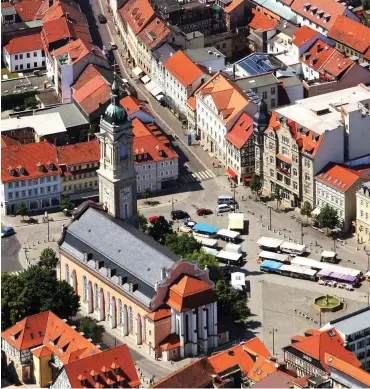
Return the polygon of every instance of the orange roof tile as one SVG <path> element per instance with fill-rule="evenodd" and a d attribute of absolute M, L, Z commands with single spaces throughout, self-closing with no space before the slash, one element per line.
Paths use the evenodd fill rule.
<path fill-rule="evenodd" d="M 154 116 L 152 113 L 146 106 L 142 101 L 133 96 L 126 96 L 120 100 L 120 103 L 126 110 L 129 117 L 139 111 L 142 111 L 151 116 L 152 116 L 154 120 Z"/>
<path fill-rule="evenodd" d="M 64 17 L 59 19 L 53 20 L 44 23 L 42 31 L 41 36 L 46 47 L 44 47 L 47 52 L 48 46 L 52 43 L 61 40 L 66 40 L 74 38 L 73 31 L 71 28 L 71 23 L 70 25 Z"/>
<path fill-rule="evenodd" d="M 43 356 L 48 356 L 52 354 L 52 352 L 48 347 L 43 345 L 43 346 L 37 348 L 32 350 L 32 354 L 37 357 L 40 358 L 45 357 Z"/>
<path fill-rule="evenodd" d="M 167 351 L 173 349 L 180 347 L 180 339 L 178 335 L 174 333 L 168 335 L 159 345 L 160 348 Z"/>
<path fill-rule="evenodd" d="M 340 371 L 358 381 L 365 385 L 366 387 L 370 387 L 370 373 L 369 373 L 360 367 L 355 366 L 334 356 L 329 353 L 325 353 L 325 361 L 328 366 Z"/>
<path fill-rule="evenodd" d="M 291 347 L 296 349 L 306 354 L 320 362 L 324 369 L 329 373 L 328 367 L 325 361 L 325 353 L 329 352 L 356 367 L 362 366 L 353 353 L 345 349 L 343 340 L 336 330 L 333 328 L 311 336 L 306 337 L 302 340 L 285 347 L 284 349 Z"/>
<path fill-rule="evenodd" d="M 329 58 L 323 65 L 320 69 L 320 73 L 324 74 L 326 78 L 332 79 L 335 78 L 335 79 L 339 78 L 354 66 L 355 66 L 355 62 L 341 53 L 336 49 Z"/>
<path fill-rule="evenodd" d="M 315 176 L 315 179 L 324 183 L 342 192 L 345 192 L 350 189 L 352 185 L 356 184 L 359 179 L 365 179 L 370 180 L 370 177 L 360 172 L 356 171 L 344 166 L 331 164 L 330 166 L 321 173 Z"/>
<path fill-rule="evenodd" d="M 165 318 L 167 318 L 171 316 L 171 309 L 167 308 L 162 308 L 158 309 L 155 311 L 146 315 L 146 317 L 147 317 L 153 321 L 156 321 L 161 320 Z"/>
<path fill-rule="evenodd" d="M 148 48 L 153 49 L 155 48 L 169 35 L 170 31 L 165 22 L 160 19 L 159 17 L 155 17 L 145 28 L 142 32 L 140 32 L 138 36 L 141 40 L 141 41 L 145 43 Z"/>
<path fill-rule="evenodd" d="M 1 147 L 5 147 L 17 145 L 20 145 L 20 142 L 17 140 L 5 135 L 1 135 Z"/>
<path fill-rule="evenodd" d="M 175 291 L 180 297 L 185 297 L 202 292 L 206 290 L 212 289 L 211 285 L 203 281 L 187 275 L 185 275 L 170 287 L 170 290 Z"/>
<path fill-rule="evenodd" d="M 187 99 L 187 103 L 191 108 L 194 112 L 196 109 L 196 100 L 194 96 L 192 96 Z"/>
<path fill-rule="evenodd" d="M 328 37 L 337 41 L 365 55 L 370 48 L 370 28 L 364 25 L 345 16 L 340 15 L 336 19 L 330 30 L 328 32 Z M 368 52 L 369 56 L 365 57 L 370 60 L 370 51 Z"/>
<path fill-rule="evenodd" d="M 149 0 L 129 0 L 119 11 L 122 18 L 124 20 L 128 23 L 135 34 L 137 34 L 141 32 L 155 16 L 154 11 L 151 6 Z"/>
<path fill-rule="evenodd" d="M 276 361 L 273 361 L 268 359 L 260 358 L 256 358 L 258 359 L 254 362 L 253 367 L 248 373 L 248 378 L 254 382 L 258 382 L 265 378 L 265 377 L 278 371 L 279 363 L 278 365 Z"/>
<path fill-rule="evenodd" d="M 252 14 L 253 12 L 254 16 L 252 20 L 249 24 L 249 27 L 254 30 L 256 30 L 262 32 L 271 30 L 276 28 L 279 22 L 275 19 L 272 18 L 255 9 L 252 9 Z"/>
<path fill-rule="evenodd" d="M 226 13 L 229 13 L 236 9 L 238 6 L 244 3 L 244 0 L 232 0 L 232 2 L 226 7 L 225 7 L 223 11 Z"/>
<path fill-rule="evenodd" d="M 243 112 L 238 119 L 231 129 L 225 136 L 226 139 L 236 147 L 240 150 L 250 138 L 253 134 L 253 119 L 244 112 Z"/>
<path fill-rule="evenodd" d="M 245 109 L 249 102 L 246 96 L 240 88 L 240 87 L 220 73 L 216 73 L 212 78 L 207 81 L 199 88 L 195 94 L 195 97 L 200 99 L 204 96 L 211 95 L 213 99 L 219 114 L 222 117 L 225 124 L 233 123 L 237 116 Z"/>
<path fill-rule="evenodd" d="M 271 354 L 259 338 L 256 338 L 238 345 L 214 355 L 209 357 L 209 361 L 212 366 L 215 370 L 217 374 L 221 374 L 223 371 L 227 370 L 236 365 L 238 365 L 243 372 L 247 374 L 253 369 L 255 357 L 256 356 L 263 361 L 271 357 Z"/>
<path fill-rule="evenodd" d="M 193 62 L 185 55 L 183 51 L 179 50 L 163 64 L 164 66 L 183 86 L 188 87 L 200 77 L 205 73 Z"/>
<path fill-rule="evenodd" d="M 42 4 L 42 0 L 22 0 L 20 1 L 14 2 L 13 6 L 17 12 L 18 15 L 23 22 L 27 22 L 32 21 L 35 17 Z"/>
<path fill-rule="evenodd" d="M 2 148 L 1 159 L 1 177 L 3 182 L 8 182 L 21 180 L 25 180 L 33 178 L 60 175 L 61 171 L 58 165 L 56 151 L 54 146 L 47 142 L 38 142 L 40 143 L 24 144 Z M 43 170 L 40 170 L 38 164 L 43 165 Z M 21 168 L 25 169 L 24 173 L 19 172 Z M 49 164 L 53 165 L 52 169 L 49 168 Z M 10 175 L 13 169 L 14 174 Z"/>
<path fill-rule="evenodd" d="M 307 26 L 303 26 L 296 30 L 294 34 L 292 43 L 298 47 L 300 47 L 315 37 L 318 36 L 319 33 L 315 30 Z"/>
<path fill-rule="evenodd" d="M 291 5 L 291 9 L 314 23 L 327 30 L 329 30 L 334 23 L 336 18 L 341 15 L 343 15 L 346 10 L 346 5 L 335 0 L 310 0 L 308 3 L 307 0 L 294 0 Z M 305 4 L 307 3 L 311 4 L 308 10 L 305 9 Z M 325 20 L 324 15 L 330 15 L 328 20 L 326 23 Z M 313 7 L 316 7 L 316 12 L 312 14 Z M 324 11 L 320 17 L 319 15 L 320 11 Z"/>
<path fill-rule="evenodd" d="M 83 142 L 75 144 L 60 146 L 56 147 L 58 154 L 59 164 L 68 166 L 80 164 L 93 163 L 99 162 L 100 158 L 100 149 L 99 142 L 95 139 L 88 142 Z"/>
<path fill-rule="evenodd" d="M 39 33 L 35 34 L 29 35 L 13 38 L 10 41 L 4 48 L 9 54 L 15 54 L 22 53 L 39 50 L 42 50 L 43 48 L 41 37 Z"/>
<path fill-rule="evenodd" d="M 108 387 L 112 384 L 112 380 L 117 385 L 124 387 L 132 387 L 139 386 L 141 383 L 138 376 L 127 345 L 123 343 L 123 345 L 93 355 L 89 355 L 82 359 L 64 365 L 64 368 L 70 383 L 73 388 L 88 387 Z M 108 378 L 101 370 L 103 366 L 109 366 L 114 363 L 116 365 L 115 370 L 110 370 Z M 95 376 L 98 375 L 98 382 L 94 381 L 94 376 L 90 374 L 94 371 Z M 118 382 L 124 377 L 125 382 Z M 80 381 L 84 379 L 84 383 Z M 99 385 L 95 386 L 97 382 Z"/>
<path fill-rule="evenodd" d="M 52 55 L 57 57 L 63 54 L 69 54 L 72 64 L 76 63 L 82 59 L 89 54 L 92 54 L 104 59 L 105 57 L 102 51 L 96 46 L 88 42 L 82 41 L 81 39 L 77 39 L 74 41 L 70 41 L 65 45 L 57 49 L 52 51 Z"/>
<path fill-rule="evenodd" d="M 329 46 L 324 42 L 322 40 L 318 39 L 311 47 L 308 52 L 304 53 L 300 60 L 311 68 L 319 72 L 320 69 L 323 65 L 328 59 L 335 51 L 335 49 Z"/>

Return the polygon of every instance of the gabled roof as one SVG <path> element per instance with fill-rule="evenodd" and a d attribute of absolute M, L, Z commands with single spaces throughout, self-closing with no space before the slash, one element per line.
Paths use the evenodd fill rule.
<path fill-rule="evenodd" d="M 18 15 L 23 22 L 27 22 L 32 21 L 35 17 L 42 4 L 42 0 L 22 0 L 20 1 L 14 2 L 14 4 L 13 5 Z"/>
<path fill-rule="evenodd" d="M 32 350 L 32 354 L 39 358 L 40 358 L 51 355 L 52 353 L 52 352 L 48 347 L 43 345 L 44 346 L 41 346 Z"/>
<path fill-rule="evenodd" d="M 84 41 L 78 39 L 69 42 L 63 46 L 57 49 L 53 50 L 51 54 L 56 57 L 64 54 L 68 54 L 72 64 L 76 63 L 81 60 L 89 54 L 91 54 L 101 58 L 105 59 L 104 54 L 101 49 L 94 45 L 88 42 Z"/>
<path fill-rule="evenodd" d="M 11 146 L 20 145 L 20 142 L 17 140 L 5 135 L 1 135 L 1 147 L 6 147 Z"/>
<path fill-rule="evenodd" d="M 225 7 L 223 11 L 226 13 L 229 13 L 236 9 L 238 6 L 244 3 L 244 0 L 232 0 L 232 1 L 229 5 Z"/>
<path fill-rule="evenodd" d="M 351 69 L 356 66 L 355 62 L 341 53 L 336 49 L 329 58 L 320 69 L 320 73 L 323 73 L 326 77 L 326 78 L 330 79 L 334 78 L 339 79 Z"/>
<path fill-rule="evenodd" d="M 200 67 L 193 62 L 185 55 L 183 51 L 179 50 L 173 55 L 163 64 L 167 71 L 171 73 L 183 86 L 188 87 L 200 77 L 205 74 Z"/>
<path fill-rule="evenodd" d="M 36 34 L 32 34 L 14 38 L 10 40 L 10 41 L 4 48 L 10 55 L 15 54 L 22 53 L 44 49 L 43 48 L 41 37 L 39 32 Z"/>
<path fill-rule="evenodd" d="M 297 45 L 295 46 L 300 47 L 315 37 L 319 35 L 319 33 L 315 30 L 305 25 L 296 30 L 293 37 L 293 39 L 292 44 Z"/>
<path fill-rule="evenodd" d="M 153 121 L 155 117 L 150 111 L 142 101 L 137 98 L 133 96 L 128 95 L 120 100 L 120 104 L 125 108 L 128 115 L 129 116 L 133 115 L 137 112 L 142 111 L 147 114 L 153 117 Z"/>
<path fill-rule="evenodd" d="M 3 182 L 9 182 L 21 180 L 25 180 L 33 178 L 60 175 L 61 171 L 58 165 L 56 151 L 55 147 L 48 142 L 40 142 L 38 143 L 25 144 L 10 146 L 2 148 L 1 159 L 1 178 Z"/>
<path fill-rule="evenodd" d="M 335 21 L 338 16 L 343 15 L 346 10 L 346 5 L 335 0 L 294 0 L 291 5 L 291 9 L 295 12 L 301 15 L 309 20 L 314 23 L 327 30 L 331 28 Z M 326 23 L 325 21 L 325 16 L 328 16 Z M 306 4 L 310 6 L 306 7 Z"/>
<path fill-rule="evenodd" d="M 348 191 L 354 184 L 358 183 L 358 179 L 365 179 L 370 180 L 370 177 L 360 172 L 356 171 L 344 166 L 330 164 L 324 171 L 319 174 L 315 176 L 315 179 L 328 185 L 339 191 L 344 192 Z"/>
<path fill-rule="evenodd" d="M 254 16 L 252 20 L 249 24 L 249 27 L 254 30 L 261 32 L 269 31 L 274 29 L 278 26 L 279 22 L 275 19 L 270 17 L 259 11 L 255 9 L 252 9 L 252 14 L 253 12 Z"/>
<path fill-rule="evenodd" d="M 145 28 L 144 30 L 140 32 L 138 36 L 141 41 L 145 43 L 148 48 L 153 49 L 157 47 L 169 34 L 170 30 L 164 21 L 158 17 L 155 17 Z"/>
<path fill-rule="evenodd" d="M 253 134 L 253 119 L 244 112 L 243 112 L 238 119 L 231 129 L 225 136 L 226 139 L 236 147 L 240 150 L 250 138 Z"/>
<path fill-rule="evenodd" d="M 74 84 L 72 85 L 73 91 L 76 91 L 86 84 L 87 82 L 95 77 L 100 75 L 104 77 L 110 83 L 112 82 L 113 78 L 112 71 L 103 67 L 98 66 L 94 64 L 90 63 L 83 71 L 78 78 Z"/>
<path fill-rule="evenodd" d="M 238 85 L 220 73 L 216 73 L 213 77 L 206 82 L 199 88 L 195 94 L 196 98 L 201 99 L 207 95 L 211 95 L 220 116 L 226 125 L 236 118 L 234 117 L 239 114 L 249 103 L 247 97 Z"/>
<path fill-rule="evenodd" d="M 49 45 L 54 42 L 61 40 L 67 40 L 75 37 L 71 24 L 69 24 L 65 18 L 62 18 L 53 20 L 44 23 L 41 35 L 46 46 L 44 50 L 47 50 Z"/>
<path fill-rule="evenodd" d="M 300 60 L 311 68 L 318 72 L 323 65 L 328 59 L 336 50 L 332 47 L 328 46 L 325 42 L 320 39 L 318 39 L 311 47 L 308 52 L 304 53 Z"/>
<path fill-rule="evenodd" d="M 171 316 L 171 310 L 168 306 L 164 306 L 151 313 L 147 314 L 146 317 L 153 321 L 158 321 Z"/>
<path fill-rule="evenodd" d="M 365 58 L 370 59 L 370 28 L 364 25 L 345 16 L 338 16 L 330 30 L 328 32 L 328 37 L 348 46 L 354 50 L 359 52 L 365 56 Z"/>
<path fill-rule="evenodd" d="M 329 352 L 339 358 L 357 367 L 361 367 L 361 364 L 352 352 L 345 349 L 343 340 L 336 330 L 334 328 L 325 331 L 315 332 L 311 336 L 307 336 L 302 340 L 285 347 L 283 349 L 291 348 L 296 349 L 316 360 L 319 361 L 322 366 L 328 373 L 330 372 L 325 360 L 325 353 Z"/>
<path fill-rule="evenodd" d="M 95 139 L 91 141 L 56 147 L 58 155 L 59 164 L 68 166 L 73 165 L 90 163 L 95 162 L 93 163 L 99 162 L 100 158 L 100 148 L 98 140 Z"/>
<path fill-rule="evenodd" d="M 149 0 L 130 0 L 118 11 L 123 20 L 127 22 L 135 34 L 140 33 L 148 24 L 153 18 L 155 16 L 154 11 L 150 4 Z"/>
<path fill-rule="evenodd" d="M 135 387 L 141 384 L 139 379 L 127 345 L 123 345 L 104 351 L 64 365 L 64 369 L 68 378 L 70 384 L 72 388 L 89 387 L 97 387 L 97 382 L 102 385 L 98 387 L 111 387 L 115 384 L 120 387 Z"/>
<path fill-rule="evenodd" d="M 196 100 L 194 96 L 192 96 L 187 99 L 187 103 L 192 110 L 195 111 L 196 109 Z"/>
<path fill-rule="evenodd" d="M 329 370 L 335 369 L 356 380 L 360 382 L 370 388 L 370 374 L 362 368 L 353 365 L 341 359 L 334 356 L 330 353 L 325 353 L 325 361 L 328 366 Z"/>

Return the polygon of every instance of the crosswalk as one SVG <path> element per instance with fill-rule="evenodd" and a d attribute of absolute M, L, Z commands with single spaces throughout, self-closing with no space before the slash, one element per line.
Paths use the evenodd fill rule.
<path fill-rule="evenodd" d="M 194 173 L 190 173 L 180 176 L 179 180 L 184 183 L 196 182 L 208 180 L 212 179 L 216 177 L 214 173 L 210 170 L 206 170 Z"/>

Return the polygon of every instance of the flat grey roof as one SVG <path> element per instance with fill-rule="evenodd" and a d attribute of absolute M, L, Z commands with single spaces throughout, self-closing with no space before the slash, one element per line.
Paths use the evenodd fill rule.
<path fill-rule="evenodd" d="M 157 281 L 161 282 L 161 268 L 170 269 L 179 258 L 171 253 L 163 246 L 122 220 L 113 218 L 105 212 L 90 207 L 76 220 L 68 227 L 61 248 L 72 254 L 76 259 L 83 261 L 83 252 L 93 253 L 93 258 L 104 261 L 104 267 L 116 268 L 116 276 L 122 275 L 138 281 L 139 287 L 135 297 L 148 305 L 155 293 L 154 288 Z"/>
<path fill-rule="evenodd" d="M 277 84 L 279 84 L 279 80 L 275 77 L 273 73 L 265 73 L 265 74 L 247 77 L 245 78 L 238 79 L 235 81 L 237 85 L 243 89 L 243 90 L 255 88 Z"/>
<path fill-rule="evenodd" d="M 170 44 L 166 43 L 165 43 L 158 48 L 158 49 L 153 52 L 153 56 L 155 59 L 160 61 L 163 62 L 167 61 L 170 57 L 171 55 L 175 54 L 177 50 L 174 49 Z"/>
<path fill-rule="evenodd" d="M 204 35 L 204 33 L 203 35 L 200 31 L 197 31 L 193 32 L 185 34 L 186 39 L 191 39 L 200 37 Z"/>
<path fill-rule="evenodd" d="M 1 13 L 3 16 L 16 15 L 17 15 L 17 13 L 14 7 L 15 6 L 11 6 L 7 7 L 2 7 L 1 9 Z"/>
<path fill-rule="evenodd" d="M 370 328 L 370 307 L 361 310 L 356 313 L 350 314 L 332 321 L 329 323 L 339 331 L 346 335 L 353 334 L 366 329 Z"/>
<path fill-rule="evenodd" d="M 223 54 L 218 50 L 214 47 L 203 47 L 205 48 L 191 49 L 185 50 L 184 52 L 188 58 L 192 60 L 194 62 L 199 62 L 208 61 L 221 58 L 225 58 L 225 55 Z"/>
<path fill-rule="evenodd" d="M 40 76 L 34 76 L 32 73 L 20 72 L 24 74 L 24 77 L 19 78 L 15 79 L 1 80 L 1 96 L 22 93 L 29 91 L 37 91 L 41 93 L 46 90 L 48 91 L 55 90 L 54 84 L 48 79 L 46 72 L 41 74 Z M 47 88 L 43 89 L 44 82 L 46 82 Z"/>
<path fill-rule="evenodd" d="M 89 123 L 78 109 L 72 102 L 68 104 L 64 104 L 56 106 L 51 108 L 47 108 L 40 111 L 36 111 L 34 115 L 41 115 L 47 113 L 59 113 L 62 120 L 66 129 L 76 126 L 87 124 Z"/>

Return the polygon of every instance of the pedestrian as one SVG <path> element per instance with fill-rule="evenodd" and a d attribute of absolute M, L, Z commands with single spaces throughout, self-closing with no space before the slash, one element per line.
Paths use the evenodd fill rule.
<path fill-rule="evenodd" d="M 179 225 L 177 228 L 177 232 L 179 232 L 179 227 L 180 229 Z"/>

